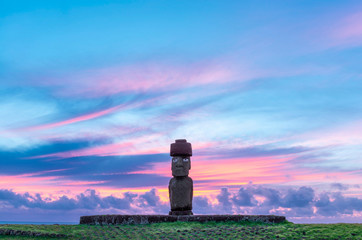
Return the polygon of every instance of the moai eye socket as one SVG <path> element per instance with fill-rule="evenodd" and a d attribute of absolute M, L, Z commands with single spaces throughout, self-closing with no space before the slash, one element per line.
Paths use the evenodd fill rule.
<path fill-rule="evenodd" d="M 190 160 L 186 158 L 185 159 L 184 157 L 183 162 L 188 162 Z"/>
<path fill-rule="evenodd" d="M 177 162 L 177 158 L 173 158 L 172 160 L 174 163 Z"/>

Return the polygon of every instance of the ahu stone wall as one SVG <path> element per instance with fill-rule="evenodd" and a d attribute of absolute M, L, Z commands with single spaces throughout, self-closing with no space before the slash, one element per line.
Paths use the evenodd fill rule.
<path fill-rule="evenodd" d="M 247 221 L 252 222 L 275 223 L 280 223 L 285 221 L 287 219 L 283 216 L 269 215 L 96 215 L 92 216 L 82 216 L 80 219 L 80 224 L 97 225 L 104 225 L 127 224 L 147 224 L 151 223 L 172 222 L 180 221 L 185 222 L 208 222 L 212 221 L 219 222 L 224 222 L 229 221 L 240 222 Z"/>

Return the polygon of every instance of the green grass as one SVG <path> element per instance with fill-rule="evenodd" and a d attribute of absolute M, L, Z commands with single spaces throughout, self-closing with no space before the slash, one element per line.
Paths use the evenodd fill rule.
<path fill-rule="evenodd" d="M 279 224 L 274 224 L 252 223 L 248 222 L 238 223 L 232 222 L 222 223 L 208 222 L 210 223 L 184 222 L 177 222 L 173 223 L 162 223 L 142 225 L 127 225 L 105 226 L 71 225 L 0 225 L 0 229 L 7 229 L 48 234 L 63 234 L 67 236 L 66 238 L 62 237 L 57 239 L 154 239 L 251 239 L 347 239 L 362 239 L 362 224 L 295 224 L 287 222 Z M 0 235 L 0 239 L 55 239 L 50 237 L 36 237 L 16 236 Z"/>

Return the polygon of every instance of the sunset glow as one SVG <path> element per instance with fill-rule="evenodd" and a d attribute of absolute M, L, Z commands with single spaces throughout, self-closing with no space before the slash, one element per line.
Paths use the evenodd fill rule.
<path fill-rule="evenodd" d="M 168 185 L 171 175 L 170 144 L 177 139 L 185 139 L 192 144 L 191 171 L 194 189 L 193 211 L 197 214 L 282 214 L 293 222 L 362 222 L 362 83 L 361 62 L 362 40 L 362 4 L 357 1 L 271 1 L 207 1 L 65 1 L 6 1 L 0 9 L 0 221 L 23 221 L 17 217 L 24 214 L 32 221 L 61 221 L 76 222 L 82 214 L 169 214 Z"/>

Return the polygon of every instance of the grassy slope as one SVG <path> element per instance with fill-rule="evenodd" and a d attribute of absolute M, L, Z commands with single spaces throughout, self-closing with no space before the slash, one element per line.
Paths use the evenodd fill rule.
<path fill-rule="evenodd" d="M 244 223 L 217 223 L 213 222 L 207 223 L 192 223 L 179 222 L 175 223 L 163 223 L 144 225 L 93 226 L 81 225 L 0 225 L 0 229 L 8 229 L 52 234 L 52 233 L 69 235 L 69 239 L 362 239 L 362 224 L 294 224 L 290 223 L 278 224 Z M 50 239 L 47 237 L 31 237 L 9 236 L 0 235 L 0 239 Z"/>

